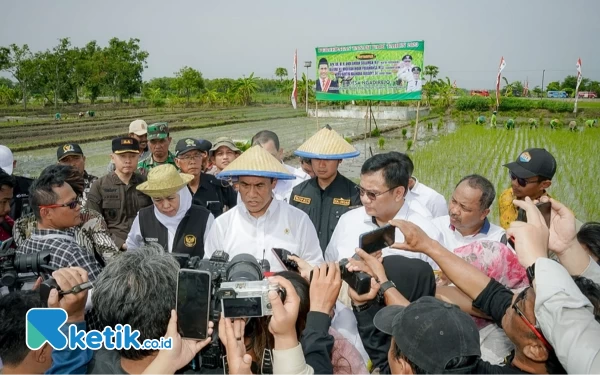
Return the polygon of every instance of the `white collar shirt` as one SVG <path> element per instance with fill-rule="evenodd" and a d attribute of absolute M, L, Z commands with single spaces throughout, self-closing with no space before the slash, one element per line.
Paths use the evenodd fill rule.
<path fill-rule="evenodd" d="M 433 216 L 430 210 L 428 209 L 423 205 L 416 199 L 416 196 L 412 191 L 408 190 L 405 199 L 406 204 L 409 204 L 411 209 L 413 210 L 422 216 L 427 219 L 431 219 L 434 217 Z"/>
<path fill-rule="evenodd" d="M 359 238 L 361 234 L 377 229 L 378 225 L 373 222 L 373 217 L 367 214 L 365 208 L 361 206 L 348 212 L 341 216 L 332 236 L 331 240 L 325 252 L 325 259 L 329 262 L 338 261 L 345 258 L 350 258 L 355 254 L 355 250 L 359 244 Z M 420 227 L 428 236 L 444 245 L 442 236 L 438 229 L 430 223 L 432 222 L 410 208 L 410 204 L 405 202 L 402 207 L 396 215 L 395 219 L 405 220 L 413 223 Z M 388 247 L 382 250 L 383 256 L 396 255 L 401 255 L 410 258 L 414 258 L 421 259 L 427 262 L 435 269 L 439 269 L 436 263 L 430 258 L 424 254 L 402 250 L 392 249 Z M 404 234 L 397 228 L 395 238 L 396 242 L 404 242 Z"/>
<path fill-rule="evenodd" d="M 440 231 L 444 239 L 445 247 L 452 252 L 456 249 L 474 242 L 485 240 L 500 242 L 506 242 L 505 237 L 505 230 L 498 226 L 489 222 L 490 221 L 486 218 L 483 226 L 479 232 L 473 235 L 464 236 L 450 224 L 450 219 L 449 215 L 445 215 L 432 220 L 433 225 Z"/>
<path fill-rule="evenodd" d="M 272 248 L 283 248 L 298 256 L 313 266 L 321 264 L 324 260 L 315 228 L 306 213 L 284 202 L 273 199 L 265 213 L 259 219 L 252 216 L 243 203 L 229 210 L 216 219 L 209 233 L 205 246 L 205 259 L 209 259 L 215 251 L 222 250 L 228 253 L 231 260 L 236 254 L 247 253 L 259 260 L 264 259 L 268 260 L 272 273 L 286 270 L 272 252 Z"/>
<path fill-rule="evenodd" d="M 414 177 L 411 177 L 416 181 L 411 191 L 414 195 L 415 199 L 418 201 L 430 211 L 434 218 L 436 217 L 443 216 L 448 214 L 448 206 L 446 201 L 444 197 L 439 193 L 433 189 L 421 183 Z"/>

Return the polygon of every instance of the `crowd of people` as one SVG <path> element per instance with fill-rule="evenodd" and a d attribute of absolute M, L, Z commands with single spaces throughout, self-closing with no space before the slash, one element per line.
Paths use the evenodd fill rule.
<path fill-rule="evenodd" d="M 506 187 L 497 201 L 494 185 L 484 176 L 467 171 L 447 198 L 425 184 L 428 176 L 419 175 L 409 155 L 394 151 L 373 155 L 362 164 L 358 184 L 339 173 L 342 160 L 359 156 L 359 152 L 330 126 L 323 127 L 293 152 L 300 160 L 300 169 L 285 164 L 278 135 L 266 129 L 253 136 L 250 149 L 242 152 L 230 138 L 206 139 L 182 138 L 170 152 L 172 139 L 167 122 L 148 125 L 142 120 L 134 120 L 127 135 L 113 139 L 107 174 L 98 178 L 86 172 L 83 147 L 70 142 L 57 148 L 57 158 L 34 180 L 12 175 L 16 162 L 9 148 L 0 145 L 0 241 L 14 240 L 11 245 L 18 255 L 50 252 L 49 265 L 60 290 L 72 292 L 60 296 L 54 288 L 46 301 L 38 293 L 40 278 L 30 290 L 11 290 L 0 298 L 0 357 L 3 373 L 122 374 L 182 373 L 343 374 L 383 373 L 400 374 L 473 373 L 600 373 L 600 223 L 580 223 L 572 212 L 549 193 L 558 168 L 554 156 L 542 147 L 525 150 L 506 166 Z M 248 254 L 263 266 L 263 277 L 286 293 L 268 292 L 272 316 L 211 319 L 207 340 L 181 338 L 176 307 L 178 275 L 183 259 L 209 259 L 224 252 L 230 257 Z M 26 313 L 30 308 L 59 307 L 68 313 L 67 324 L 87 331 L 127 324 L 140 332 L 140 340 L 172 337 L 172 350 L 52 349 L 48 343 L 33 351 L 26 344 Z M 395 238 L 383 248 L 368 253 L 358 247 L 363 234 L 391 225 Z M 209 366 L 204 352 L 217 346 L 221 351 L 220 366 Z M 347 275 L 366 276 L 366 290 L 359 293 Z M 272 249 L 286 249 L 290 255 L 287 263 Z M 501 222 L 493 224 L 488 217 L 497 208 Z M 549 214 L 541 212 L 540 205 L 550 206 Z M 79 288 L 90 281 L 93 289 Z"/>

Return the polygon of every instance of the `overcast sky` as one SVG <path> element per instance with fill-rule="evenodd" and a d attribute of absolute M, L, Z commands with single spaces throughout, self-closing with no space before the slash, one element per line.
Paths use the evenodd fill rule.
<path fill-rule="evenodd" d="M 299 68 L 302 73 L 304 60 L 315 60 L 315 47 L 378 42 L 425 40 L 425 64 L 439 66 L 441 77 L 449 76 L 461 88 L 493 88 L 501 55 L 508 62 L 503 74 L 511 81 L 529 79 L 530 88 L 541 84 L 543 69 L 546 83 L 576 72 L 575 62 L 581 56 L 584 77 L 600 81 L 600 0 L 437 0 L 431 1 L 379 0 L 307 0 L 296 2 L 284 0 L 190 0 L 186 1 L 146 0 L 111 0 L 89 1 L 73 0 L 47 1 L 5 0 L 0 3 L 0 46 L 27 43 L 33 51 L 44 50 L 57 44 L 59 38 L 70 37 L 74 46 L 82 46 L 92 39 L 104 46 L 110 38 L 139 38 L 143 49 L 149 52 L 148 67 L 144 73 L 144 79 L 171 75 L 185 64 L 199 70 L 207 78 L 227 77 L 236 78 L 253 73 L 261 77 L 273 77 L 276 67 L 286 67 L 291 75 L 294 49 L 298 49 Z M 313 68 L 309 76 L 316 76 Z"/>

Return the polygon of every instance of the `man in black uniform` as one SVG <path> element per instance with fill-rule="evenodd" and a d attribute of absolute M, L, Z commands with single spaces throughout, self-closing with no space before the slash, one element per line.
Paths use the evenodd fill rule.
<path fill-rule="evenodd" d="M 74 142 L 57 147 L 57 158 L 58 164 L 65 165 L 69 165 L 74 167 L 83 175 L 84 181 L 84 186 L 82 204 L 83 206 L 87 199 L 87 195 L 89 192 L 94 181 L 95 181 L 99 178 L 90 174 L 85 169 L 85 163 L 86 159 L 80 146 Z"/>
<path fill-rule="evenodd" d="M 16 164 L 11 150 L 7 147 L 3 145 L 0 145 L 0 166 L 7 174 L 12 175 L 15 179 L 15 185 L 13 189 L 13 197 L 10 204 L 10 212 L 9 216 L 15 221 L 21 217 L 26 215 L 32 212 L 29 203 L 29 191 L 30 187 L 33 182 L 33 179 L 20 176 L 14 176 L 13 171 Z"/>
<path fill-rule="evenodd" d="M 187 184 L 193 196 L 193 203 L 205 207 L 212 213 L 215 218 L 236 205 L 237 201 L 237 194 L 231 185 L 219 180 L 214 176 L 202 172 L 202 167 L 203 153 L 207 154 L 212 146 L 209 141 L 190 138 L 185 138 L 178 141 L 175 150 L 175 163 L 182 173 L 193 175 L 194 179 Z"/>
<path fill-rule="evenodd" d="M 311 159 L 311 164 L 316 177 L 299 184 L 294 188 L 291 195 L 290 204 L 307 213 L 316 228 L 322 251 L 326 249 L 340 217 L 354 207 L 361 205 L 360 197 L 356 184 L 338 172 L 338 167 L 342 159 L 356 157 L 361 153 L 357 150 L 336 132 L 327 126 L 315 134 L 296 150 L 295 154 L 301 157 Z"/>

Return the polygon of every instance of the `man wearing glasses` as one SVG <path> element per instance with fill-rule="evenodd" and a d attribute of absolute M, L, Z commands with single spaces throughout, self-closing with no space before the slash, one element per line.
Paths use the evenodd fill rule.
<path fill-rule="evenodd" d="M 64 176 L 53 172 L 53 167 L 49 167 L 41 173 L 40 177 L 34 181 L 30 189 L 31 195 L 30 200 L 32 209 L 37 221 L 37 228 L 33 230 L 31 235 L 17 250 L 17 254 L 33 254 L 42 251 L 49 250 L 51 254 L 49 266 L 57 268 L 80 267 L 88 272 L 89 280 L 94 281 L 99 275 L 101 271 L 101 266 L 90 252 L 79 245 L 75 239 L 73 229 L 81 223 L 80 211 L 81 207 L 80 199 L 70 185 L 65 181 Z"/>
<path fill-rule="evenodd" d="M 191 138 L 187 138 L 178 140 L 175 151 L 175 163 L 182 173 L 192 174 L 194 178 L 188 185 L 193 196 L 193 203 L 200 205 L 208 209 L 213 215 L 216 218 L 229 209 L 235 207 L 237 200 L 237 194 L 231 185 L 224 181 L 222 182 L 212 175 L 207 174 L 202 172 L 203 159 L 208 153 L 212 146 L 210 142 Z"/>
<path fill-rule="evenodd" d="M 538 199 L 542 196 L 548 195 L 546 191 L 552 184 L 551 180 L 556 172 L 557 164 L 555 159 L 546 149 L 540 148 L 529 148 L 522 152 L 515 162 L 510 163 L 503 165 L 509 169 L 511 181 L 511 187 L 502 192 L 499 199 L 500 226 L 507 230 L 511 222 L 517 220 L 518 210 L 513 203 L 514 199 L 523 200 L 528 197 L 533 200 Z"/>
<path fill-rule="evenodd" d="M 363 165 L 361 169 L 360 182 L 358 186 L 362 206 L 342 215 L 336 227 L 325 253 L 325 261 L 336 261 L 353 256 L 358 245 L 360 235 L 386 225 L 393 219 L 400 219 L 410 221 L 419 226 L 431 238 L 443 243 L 443 236 L 431 222 L 411 208 L 410 202 L 405 201 L 410 175 L 407 166 L 403 161 L 401 154 L 396 151 L 372 156 Z M 434 269 L 438 269 L 437 265 L 426 255 L 387 248 L 382 251 L 383 256 L 392 255 L 401 255 L 411 258 L 418 258 L 428 262 Z M 396 229 L 395 242 L 401 242 L 405 239 L 400 231 Z"/>

